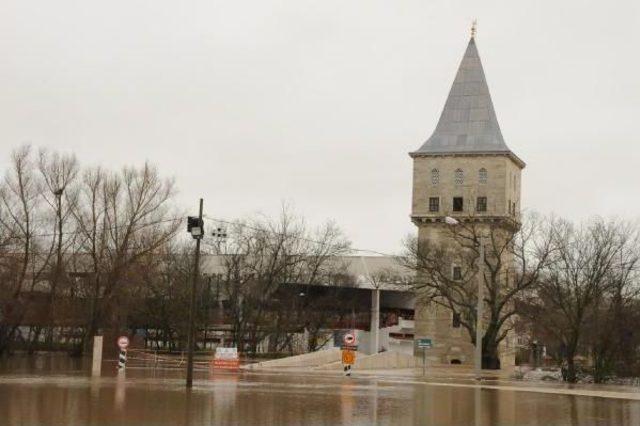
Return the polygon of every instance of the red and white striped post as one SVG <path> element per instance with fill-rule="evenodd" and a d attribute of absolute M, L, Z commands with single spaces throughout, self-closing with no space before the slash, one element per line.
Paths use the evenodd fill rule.
<path fill-rule="evenodd" d="M 120 336 L 117 341 L 117 344 L 120 350 L 118 360 L 118 370 L 124 370 L 126 364 L 127 356 L 127 349 L 129 345 L 129 341 L 128 337 L 124 336 Z"/>

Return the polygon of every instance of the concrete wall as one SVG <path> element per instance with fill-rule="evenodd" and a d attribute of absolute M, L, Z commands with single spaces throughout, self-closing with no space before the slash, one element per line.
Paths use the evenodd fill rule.
<path fill-rule="evenodd" d="M 359 359 L 361 360 L 356 359 L 356 362 L 353 368 L 356 369 L 381 369 L 404 368 L 413 368 L 421 365 L 420 360 L 410 354 L 393 351 L 387 351 Z"/>
<path fill-rule="evenodd" d="M 422 365 L 421 360 L 410 354 L 392 351 L 389 351 L 371 355 L 357 353 L 355 363 L 352 368 L 355 370 L 382 369 L 407 368 L 414 368 Z M 317 366 L 315 370 L 339 370 L 343 368 L 342 364 L 339 360 L 338 362 Z"/>
<path fill-rule="evenodd" d="M 359 330 L 354 330 L 356 337 L 358 349 L 360 351 L 367 354 L 372 354 L 378 352 L 380 349 L 380 341 L 377 349 L 372 346 L 373 344 L 372 333 L 367 331 Z"/>
<path fill-rule="evenodd" d="M 274 368 L 289 367 L 312 367 L 342 360 L 341 359 L 341 351 L 338 347 L 299 355 L 252 364 L 246 366 L 247 369 Z"/>

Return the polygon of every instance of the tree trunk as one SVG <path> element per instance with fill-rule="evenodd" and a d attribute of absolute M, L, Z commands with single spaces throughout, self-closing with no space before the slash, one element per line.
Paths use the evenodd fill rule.
<path fill-rule="evenodd" d="M 0 356 L 3 355 L 8 348 L 9 334 L 9 327 L 8 325 L 0 324 Z"/>
<path fill-rule="evenodd" d="M 482 353 L 482 369 L 498 370 L 501 368 L 501 364 L 498 349 L 498 345 L 493 342 L 488 344 L 483 344 Z"/>
<path fill-rule="evenodd" d="M 611 355 L 606 348 L 599 348 L 601 349 L 596 349 L 592 352 L 593 362 L 593 375 L 594 383 L 604 383 L 607 378 L 612 372 L 612 363 Z"/>
<path fill-rule="evenodd" d="M 36 350 L 36 348 L 39 343 L 40 334 L 41 334 L 42 327 L 38 326 L 31 326 L 29 332 L 29 336 L 27 340 L 27 353 L 31 356 Z"/>
<path fill-rule="evenodd" d="M 575 351 L 567 351 L 567 365 L 566 370 L 565 381 L 571 383 L 577 383 L 577 373 L 575 363 L 574 361 Z"/>
<path fill-rule="evenodd" d="M 90 308 L 90 315 L 87 328 L 86 329 L 84 347 L 85 351 L 90 351 L 93 343 L 93 336 L 97 333 L 99 328 L 98 319 L 100 316 L 99 294 L 100 282 L 100 278 L 97 267 L 94 267 L 93 276 L 93 285 Z"/>
<path fill-rule="evenodd" d="M 501 362 L 500 362 L 497 338 L 499 330 L 494 322 L 490 322 L 484 335 L 482 341 L 482 368 L 485 369 L 497 370 L 501 368 Z"/>
<path fill-rule="evenodd" d="M 317 331 L 315 329 L 311 330 L 310 330 L 309 334 L 308 343 L 308 351 L 310 352 L 314 352 L 317 350 L 318 344 L 318 335 Z"/>

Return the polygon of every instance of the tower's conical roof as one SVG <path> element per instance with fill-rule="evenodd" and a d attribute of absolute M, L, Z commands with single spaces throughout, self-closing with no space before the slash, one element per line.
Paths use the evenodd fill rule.
<path fill-rule="evenodd" d="M 483 69 L 474 38 L 470 40 L 450 91 L 443 110 L 435 130 L 429 139 L 416 151 L 411 155 L 446 154 L 468 153 L 472 154 L 481 153 L 503 153 L 517 158 L 510 150 L 505 143 L 496 116 Z"/>

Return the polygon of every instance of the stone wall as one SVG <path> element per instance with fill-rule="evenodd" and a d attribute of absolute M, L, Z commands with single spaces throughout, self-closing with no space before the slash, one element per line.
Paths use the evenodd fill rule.
<path fill-rule="evenodd" d="M 521 170 L 509 157 L 502 155 L 471 156 L 453 155 L 444 155 L 440 156 L 418 157 L 414 159 L 413 181 L 412 216 L 438 217 L 445 216 L 510 216 L 508 205 L 509 200 L 516 203 L 516 214 L 520 209 L 520 192 Z M 464 196 L 464 209 L 462 213 L 452 212 L 452 200 L 454 196 Z M 479 195 L 487 197 L 487 212 L 476 212 L 476 199 Z M 429 212 L 429 197 L 440 197 L 440 212 Z M 464 172 L 464 181 L 461 185 L 455 183 L 455 172 L 458 168 Z M 482 167 L 487 170 L 487 183 L 479 183 L 479 171 Z M 433 184 L 431 178 L 433 169 L 438 169 L 439 179 L 438 184 Z"/>
<path fill-rule="evenodd" d="M 418 227 L 418 238 L 421 243 L 427 242 L 432 245 L 451 245 L 453 235 L 449 225 L 444 223 L 444 217 L 449 216 L 462 220 L 473 220 L 481 235 L 489 235 L 491 227 L 501 223 L 515 225 L 519 222 L 521 167 L 506 155 L 475 154 L 471 155 L 453 155 L 415 156 L 414 162 L 412 218 Z M 427 303 L 418 294 L 415 311 L 415 338 L 432 338 L 435 347 L 427 352 L 429 361 L 436 364 L 449 364 L 453 362 L 469 365 L 474 364 L 474 348 L 467 330 L 462 327 L 453 328 L 453 314 L 448 308 Z M 515 351 L 502 345 L 501 352 L 501 359 L 504 366 L 513 365 Z M 453 212 L 453 197 L 464 197 L 464 208 L 462 212 Z M 429 197 L 440 197 L 440 209 L 436 212 L 429 212 Z M 487 197 L 487 212 L 476 211 L 477 197 Z M 499 231 L 493 230 L 494 235 L 504 239 L 510 231 Z M 459 169 L 463 171 L 463 183 L 456 182 L 456 172 Z M 480 180 L 480 169 L 485 169 L 487 173 L 486 183 Z M 433 169 L 438 169 L 438 180 L 435 184 L 432 179 Z M 507 254 L 501 260 L 508 265 L 513 261 Z M 416 350 L 416 356 L 421 356 L 421 352 Z"/>

